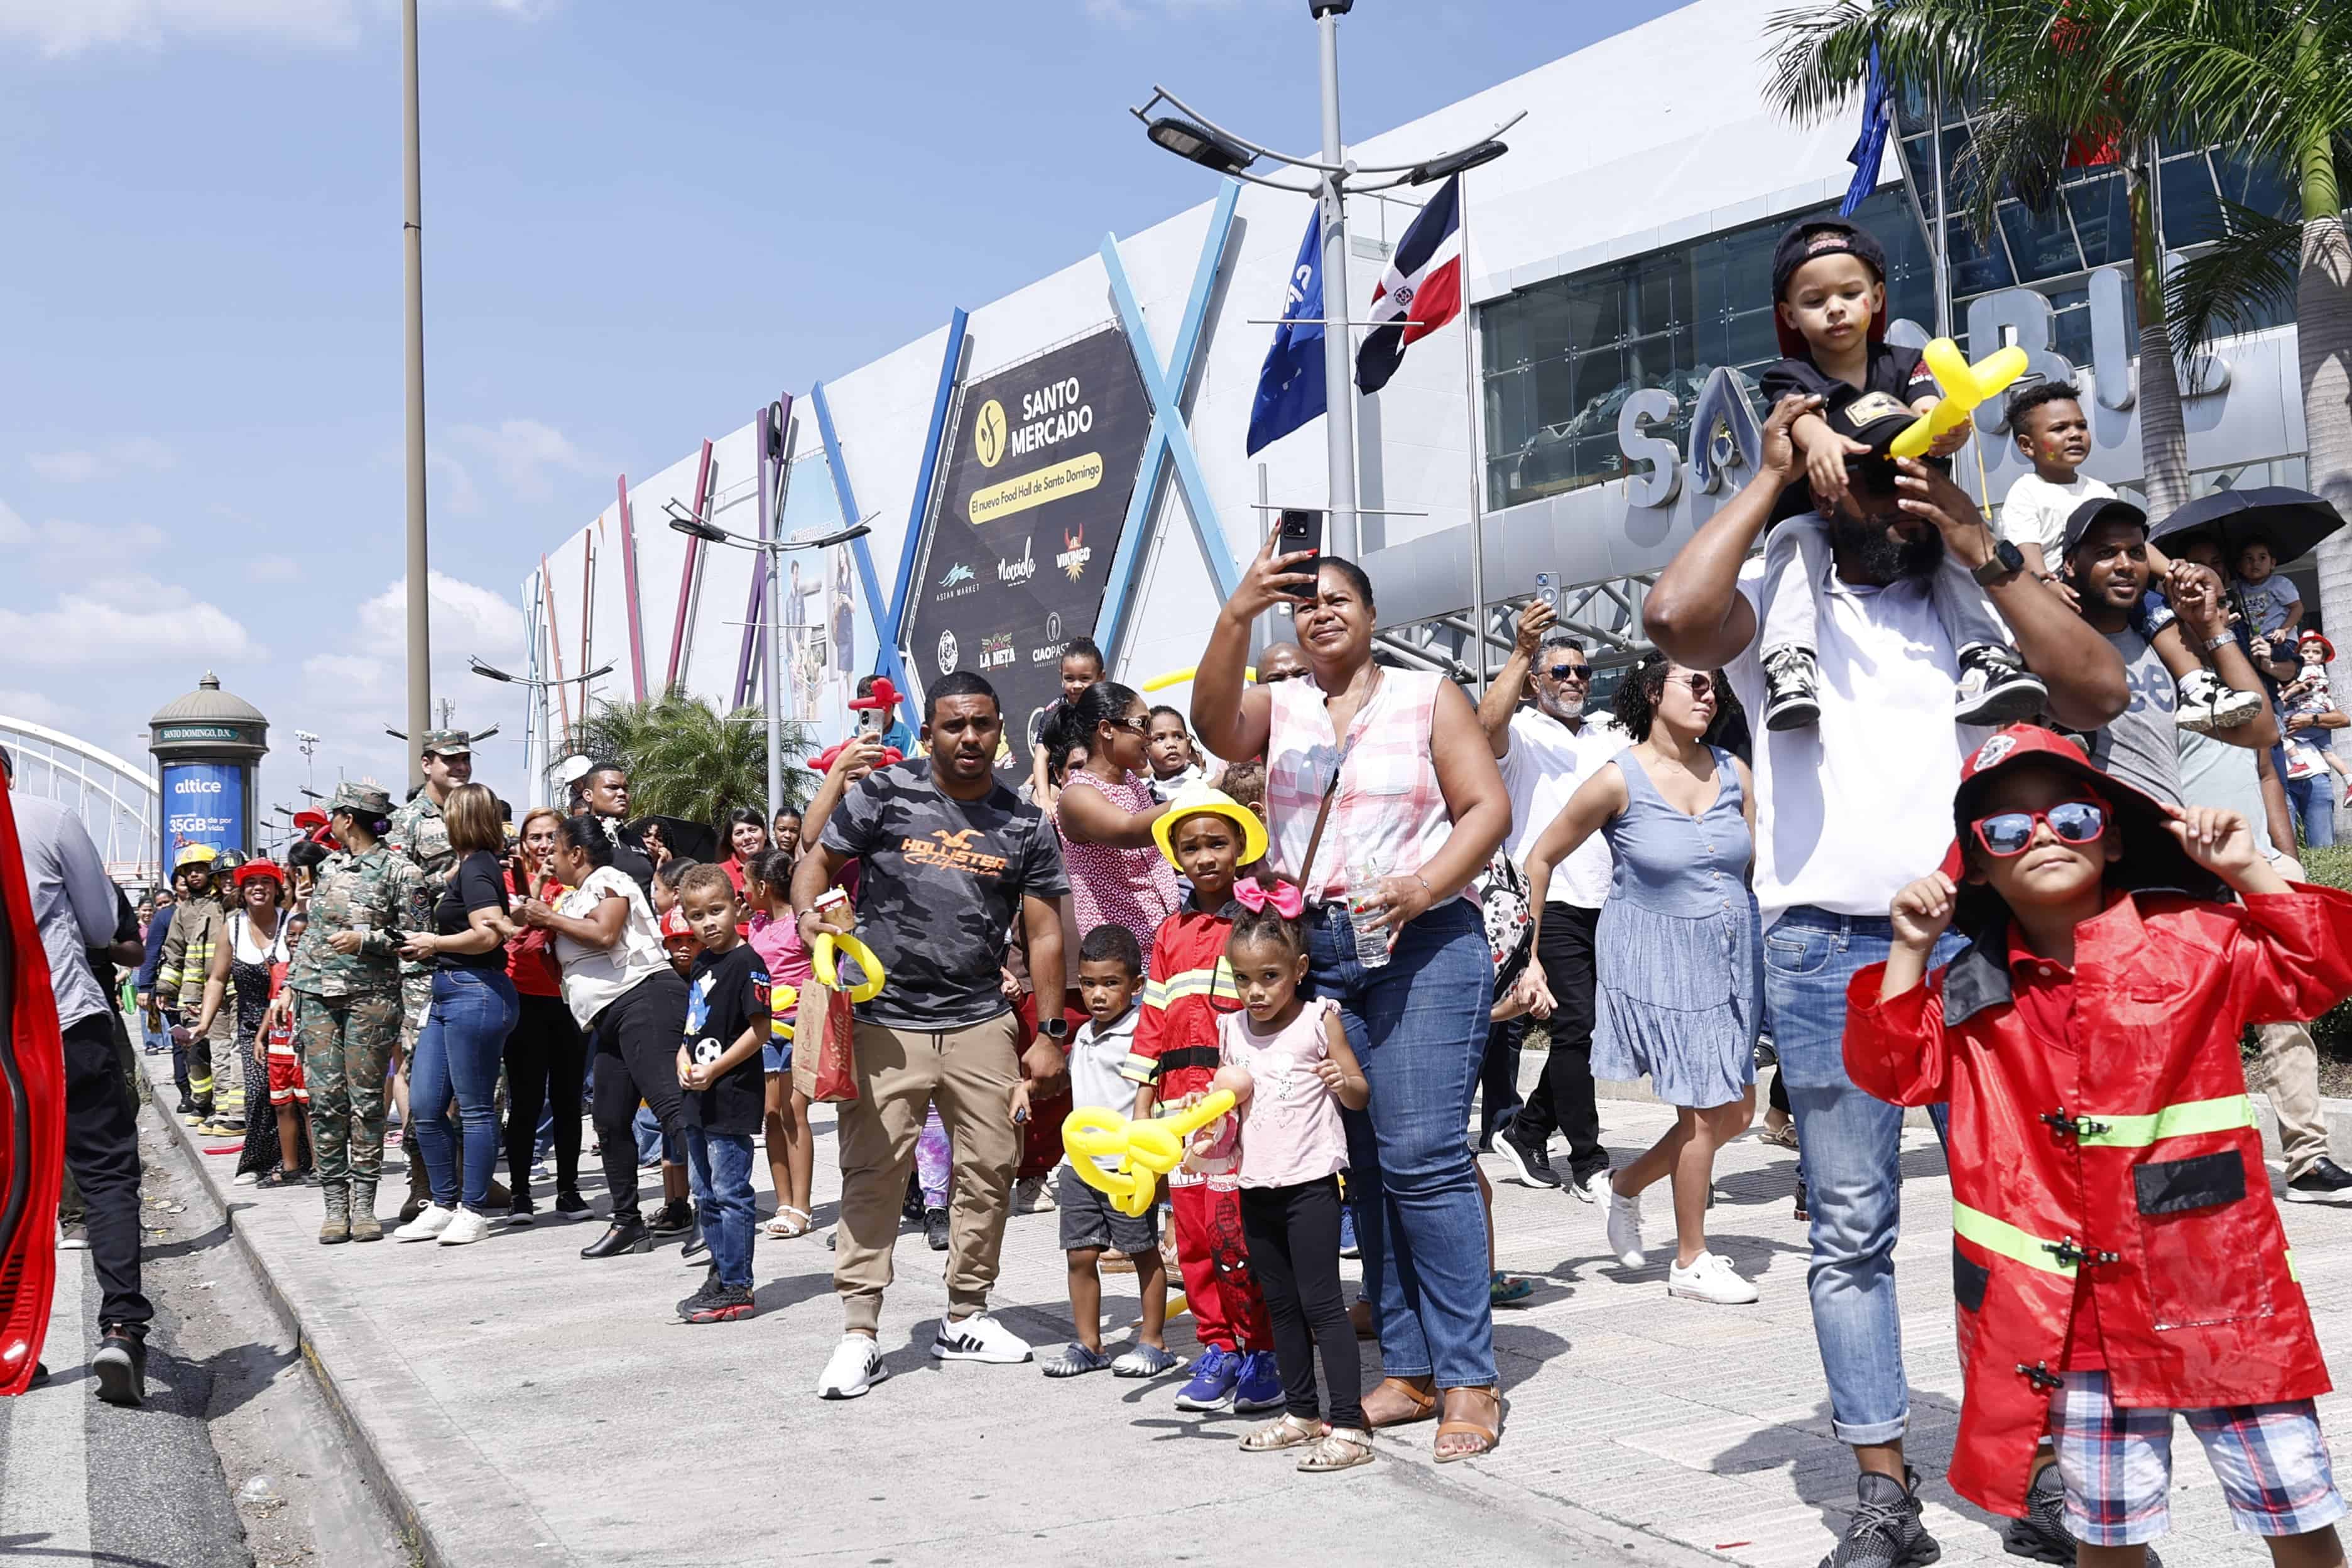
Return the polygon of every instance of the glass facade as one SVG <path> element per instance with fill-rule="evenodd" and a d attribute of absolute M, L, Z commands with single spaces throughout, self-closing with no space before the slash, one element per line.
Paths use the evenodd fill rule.
<path fill-rule="evenodd" d="M 1635 390 L 1662 387 L 1678 400 L 1679 416 L 1652 427 L 1686 448 L 1690 405 L 1711 371 L 1727 364 L 1753 377 L 1778 357 L 1769 268 L 1775 240 L 1793 221 L 1835 214 L 1834 203 L 1538 284 L 1479 308 L 1487 508 L 1497 510 L 1621 477 L 1626 466 L 1615 433 L 1623 404 Z M 2089 363 L 2088 272 L 2131 258 L 2131 229 L 2123 176 L 2112 162 L 2069 171 L 2057 205 L 2043 214 L 2004 200 L 1991 234 L 1979 237 L 1966 215 L 1939 213 L 1931 142 L 1940 154 L 1947 195 L 1961 189 L 1959 162 L 1975 130 L 1969 105 L 1947 105 L 1941 128 L 1931 129 L 1923 100 L 1897 103 L 1903 166 L 1918 184 L 1917 201 L 1901 185 L 1882 186 L 1853 216 L 1885 245 L 1889 263 L 1887 312 L 1933 329 L 1937 320 L 1930 247 L 1921 220 L 1946 223 L 1953 330 L 1965 348 L 1967 307 L 1975 296 L 2023 283 L 2048 295 L 2056 312 L 2056 350 L 2078 364 Z M 2295 190 L 2282 172 L 2221 148 L 2163 153 L 2159 163 L 2158 216 L 2168 247 L 2189 250 L 2220 236 L 2228 202 L 2286 216 L 2295 210 Z M 2278 324 L 2265 314 L 2250 327 Z"/>
<path fill-rule="evenodd" d="M 1498 509 L 1620 477 L 1625 466 L 1615 432 L 1623 404 L 1637 389 L 1662 388 L 1678 399 L 1680 415 L 1651 427 L 1680 444 L 1687 440 L 1689 410 L 1706 379 L 1720 364 L 1755 375 L 1778 358 L 1770 284 L 1770 254 L 1780 235 L 1799 217 L 1836 214 L 1832 204 L 1811 213 L 1790 215 L 1534 286 L 1479 309 L 1488 507 Z M 1931 268 L 1916 224 L 1897 189 L 1875 194 L 1854 216 L 1886 246 L 1890 313 L 1921 321 L 1933 319 Z"/>

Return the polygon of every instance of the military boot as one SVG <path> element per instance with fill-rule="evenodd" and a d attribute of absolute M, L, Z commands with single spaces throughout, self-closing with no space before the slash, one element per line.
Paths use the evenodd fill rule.
<path fill-rule="evenodd" d="M 340 1244 L 352 1239 L 349 1184 L 341 1181 L 326 1181 L 320 1185 L 325 1205 L 325 1216 L 319 1236 L 320 1245 Z"/>
<path fill-rule="evenodd" d="M 373 1178 L 354 1178 L 351 1184 L 349 1235 L 352 1242 L 370 1242 L 381 1240 L 383 1233 L 375 1208 L 377 1181 Z"/>

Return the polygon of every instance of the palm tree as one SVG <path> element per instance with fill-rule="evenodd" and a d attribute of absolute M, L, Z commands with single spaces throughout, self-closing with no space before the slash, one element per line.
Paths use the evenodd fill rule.
<path fill-rule="evenodd" d="M 2189 487 L 2176 346 L 2169 324 L 2153 198 L 2153 133 L 2167 119 L 2160 76 L 2111 68 L 2112 16 L 2126 1 L 2059 6 L 2043 0 L 1825 0 L 1820 5 L 1778 13 L 1767 22 L 1774 67 L 1771 92 L 1792 118 L 1818 121 L 1835 113 L 1863 88 L 1874 49 L 1891 90 L 1927 94 L 1958 82 L 1983 110 L 1956 169 L 1955 209 L 1965 212 L 1980 233 L 1990 233 L 2004 195 L 2042 213 L 2058 202 L 2063 175 L 2094 143 L 2121 162 L 2131 224 L 2139 338 L 2137 389 L 2145 489 L 2153 512 L 2168 511 L 2189 500 Z"/>
<path fill-rule="evenodd" d="M 764 717 L 752 706 L 722 715 L 712 703 L 675 688 L 649 701 L 604 702 L 572 729 L 572 746 L 580 754 L 619 761 L 629 770 L 633 809 L 641 813 L 676 816 L 720 828 L 729 811 L 740 805 L 761 806 L 767 795 Z M 782 724 L 782 750 L 787 761 L 781 781 L 784 798 L 774 805 L 802 807 L 811 793 L 807 772 L 791 762 L 814 747 L 809 728 L 794 720 Z"/>

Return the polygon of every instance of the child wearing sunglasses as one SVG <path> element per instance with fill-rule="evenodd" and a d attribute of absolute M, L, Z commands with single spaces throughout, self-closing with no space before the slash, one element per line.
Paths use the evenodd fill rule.
<path fill-rule="evenodd" d="M 2168 806 L 2093 767 L 2069 742 L 2044 729 L 2015 725 L 1988 739 L 1964 764 L 1954 807 L 1958 842 L 1943 868 L 1897 893 L 1891 957 L 1853 978 L 1843 1050 L 1855 1083 L 1897 1105 L 1948 1103 L 1956 1287 L 1967 1392 L 1948 1479 L 1958 1492 L 1992 1511 L 2053 1523 L 2060 1511 L 2084 1568 L 2155 1563 L 2145 1544 L 2167 1529 L 2173 1415 L 2181 1415 L 2205 1448 L 2238 1528 L 2262 1535 L 2279 1564 L 2342 1564 L 2334 1521 L 2345 1513 L 2312 1400 L 2331 1386 L 2274 1205 L 2238 1043 L 2252 1020 L 2314 1016 L 2352 994 L 2352 894 L 2286 882 L 2266 861 L 2244 816 L 2227 810 Z M 1938 973 L 1926 973 L 1935 940 L 1955 925 L 1971 942 Z"/>

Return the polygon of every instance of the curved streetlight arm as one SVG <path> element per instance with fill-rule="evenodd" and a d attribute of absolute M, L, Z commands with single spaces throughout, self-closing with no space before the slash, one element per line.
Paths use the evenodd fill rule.
<path fill-rule="evenodd" d="M 1528 111 L 1523 109 L 1486 134 L 1446 153 L 1397 165 L 1335 164 L 1286 153 L 1254 142 L 1209 118 L 1156 82 L 1153 98 L 1140 108 L 1129 110 L 1139 121 L 1149 123 L 1149 110 L 1164 100 L 1204 128 L 1242 149 L 1294 167 L 1344 177 L 1358 174 L 1403 174 L 1458 154 L 1499 137 L 1527 117 Z M 1271 184 L 1275 182 L 1255 179 L 1255 183 Z M 1236 177 L 1249 179 L 1254 177 L 1236 173 Z"/>

